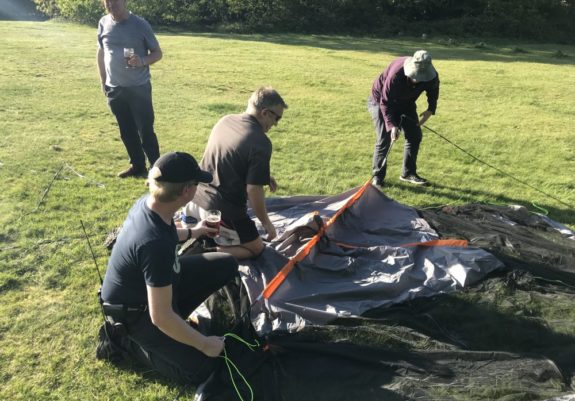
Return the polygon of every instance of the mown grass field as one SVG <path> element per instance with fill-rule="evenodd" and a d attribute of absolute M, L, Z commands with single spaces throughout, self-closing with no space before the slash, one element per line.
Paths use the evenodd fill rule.
<path fill-rule="evenodd" d="M 425 48 L 432 52 L 442 82 L 437 115 L 429 119 L 429 126 L 476 156 L 568 204 L 562 204 L 479 163 L 426 130 L 419 158 L 419 172 L 434 184 L 427 188 L 415 188 L 399 181 L 401 146 L 393 147 L 385 194 L 403 203 L 419 207 L 476 202 L 524 205 L 535 211 L 534 203 L 558 221 L 575 227 L 575 106 L 570 89 L 575 86 L 575 46 L 569 46 L 500 42 L 475 47 L 473 42 L 451 43 L 437 39 L 388 39 L 287 35 L 244 35 L 200 34 L 159 30 L 158 35 L 165 58 L 152 67 L 156 127 L 162 151 L 183 150 L 200 157 L 212 126 L 223 114 L 243 112 L 249 94 L 259 85 L 270 84 L 278 89 L 290 106 L 280 124 L 269 133 L 275 148 L 271 169 L 280 186 L 279 195 L 310 194 L 334 194 L 364 183 L 369 177 L 374 134 L 365 103 L 373 79 L 394 57 Z M 130 205 L 146 190 L 143 180 L 119 180 L 114 176 L 127 165 L 126 154 L 100 88 L 95 64 L 96 28 L 47 22 L 0 22 L 2 65 L 0 72 L 0 223 L 0 400 L 143 400 L 172 399 L 180 387 L 143 372 L 122 371 L 94 359 L 95 336 L 101 319 L 96 297 L 99 282 L 79 220 L 85 223 L 103 275 L 108 256 L 101 244 L 109 231 L 121 224 Z M 558 51 L 569 57 L 555 57 Z M 426 106 L 422 96 L 420 110 Z"/>

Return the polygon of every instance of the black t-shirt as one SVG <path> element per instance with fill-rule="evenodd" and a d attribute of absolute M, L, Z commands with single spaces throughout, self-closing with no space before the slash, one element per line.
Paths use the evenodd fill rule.
<path fill-rule="evenodd" d="M 232 220 L 245 217 L 247 210 L 247 200 L 246 185 L 270 185 L 270 163 L 272 152 L 272 144 L 255 117 L 245 114 L 229 115 L 222 118 L 213 128 L 200 164 L 202 169 L 209 171 L 213 174 L 213 181 L 208 184 L 200 184 L 194 198 L 193 202 L 205 209 L 219 209 L 222 213 L 222 218 Z"/>
<path fill-rule="evenodd" d="M 164 222 L 161 217 L 146 205 L 147 195 L 137 201 L 131 209 L 124 223 L 121 231 L 113 248 L 102 287 L 102 300 L 114 304 L 141 305 L 147 304 L 147 285 L 153 287 L 163 287 L 171 284 L 176 286 L 179 281 L 180 265 L 176 254 L 178 242 L 177 230 L 173 222 L 169 225 Z"/>

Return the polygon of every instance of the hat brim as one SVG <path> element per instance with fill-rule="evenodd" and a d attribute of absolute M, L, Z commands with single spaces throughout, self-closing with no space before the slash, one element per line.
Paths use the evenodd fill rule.
<path fill-rule="evenodd" d="M 213 181 L 213 175 L 207 171 L 199 170 L 198 175 L 194 178 L 196 179 L 200 182 L 205 183 L 209 183 Z"/>
<path fill-rule="evenodd" d="M 437 73 L 431 62 L 424 68 L 417 68 L 416 64 L 414 61 L 413 57 L 408 57 L 404 62 L 403 66 L 405 75 L 410 78 L 417 82 L 425 82 L 430 81 L 437 77 Z"/>

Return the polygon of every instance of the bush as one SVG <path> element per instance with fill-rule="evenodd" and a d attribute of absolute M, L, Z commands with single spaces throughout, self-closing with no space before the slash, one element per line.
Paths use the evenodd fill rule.
<path fill-rule="evenodd" d="M 155 25 L 195 26 L 212 27 L 224 26 L 243 31 L 265 31 L 340 33 L 396 33 L 400 30 L 408 34 L 417 35 L 432 32 L 447 35 L 499 36 L 525 39 L 574 41 L 575 33 L 575 0 L 152 0 L 132 1 L 127 2 L 131 10 Z M 50 17 L 60 16 L 72 20 L 94 24 L 104 12 L 100 0 L 34 0 L 38 9 Z"/>
<path fill-rule="evenodd" d="M 100 19 L 103 14 L 104 10 L 100 1 L 98 0 L 56 0 L 59 7 L 61 15 L 66 18 L 80 22 L 94 24 Z"/>
<path fill-rule="evenodd" d="M 60 16 L 66 19 L 83 23 L 95 24 L 103 14 L 104 8 L 99 0 L 34 0 L 37 5 L 37 9 L 46 15 L 52 18 Z"/>
<path fill-rule="evenodd" d="M 59 16 L 60 12 L 55 0 L 34 0 L 34 2 L 38 11 L 51 18 L 55 18 L 55 17 Z"/>

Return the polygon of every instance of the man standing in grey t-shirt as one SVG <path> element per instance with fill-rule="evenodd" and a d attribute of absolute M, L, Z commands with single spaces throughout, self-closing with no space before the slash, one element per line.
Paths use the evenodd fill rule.
<path fill-rule="evenodd" d="M 140 17 L 133 14 L 127 9 L 127 0 L 102 0 L 108 14 L 101 18 L 98 25 L 98 39 L 97 62 L 103 92 L 107 96 L 110 109 L 117 119 L 121 136 L 130 160 L 130 166 L 118 174 L 119 178 L 134 177 L 145 177 L 147 173 L 145 158 L 151 166 L 159 157 L 160 152 L 157 137 L 154 131 L 154 113 L 152 101 L 149 65 L 162 59 L 162 51 L 149 23 Z"/>
<path fill-rule="evenodd" d="M 257 257 L 265 248 L 255 224 L 247 214 L 247 204 L 248 200 L 255 215 L 260 221 L 267 234 L 267 241 L 276 237 L 276 231 L 268 216 L 265 204 L 264 186 L 268 186 L 273 193 L 277 188 L 277 183 L 270 174 L 270 161 L 272 153 L 272 144 L 266 133 L 279 122 L 287 105 L 277 91 L 270 87 L 261 87 L 252 94 L 245 113 L 225 116 L 212 129 L 201 163 L 201 168 L 213 174 L 212 183 L 200 185 L 193 201 L 186 206 L 186 213 L 197 218 L 205 218 L 207 209 L 216 209 L 221 211 L 220 237 L 216 238 L 219 251 L 230 253 L 238 259 Z"/>

